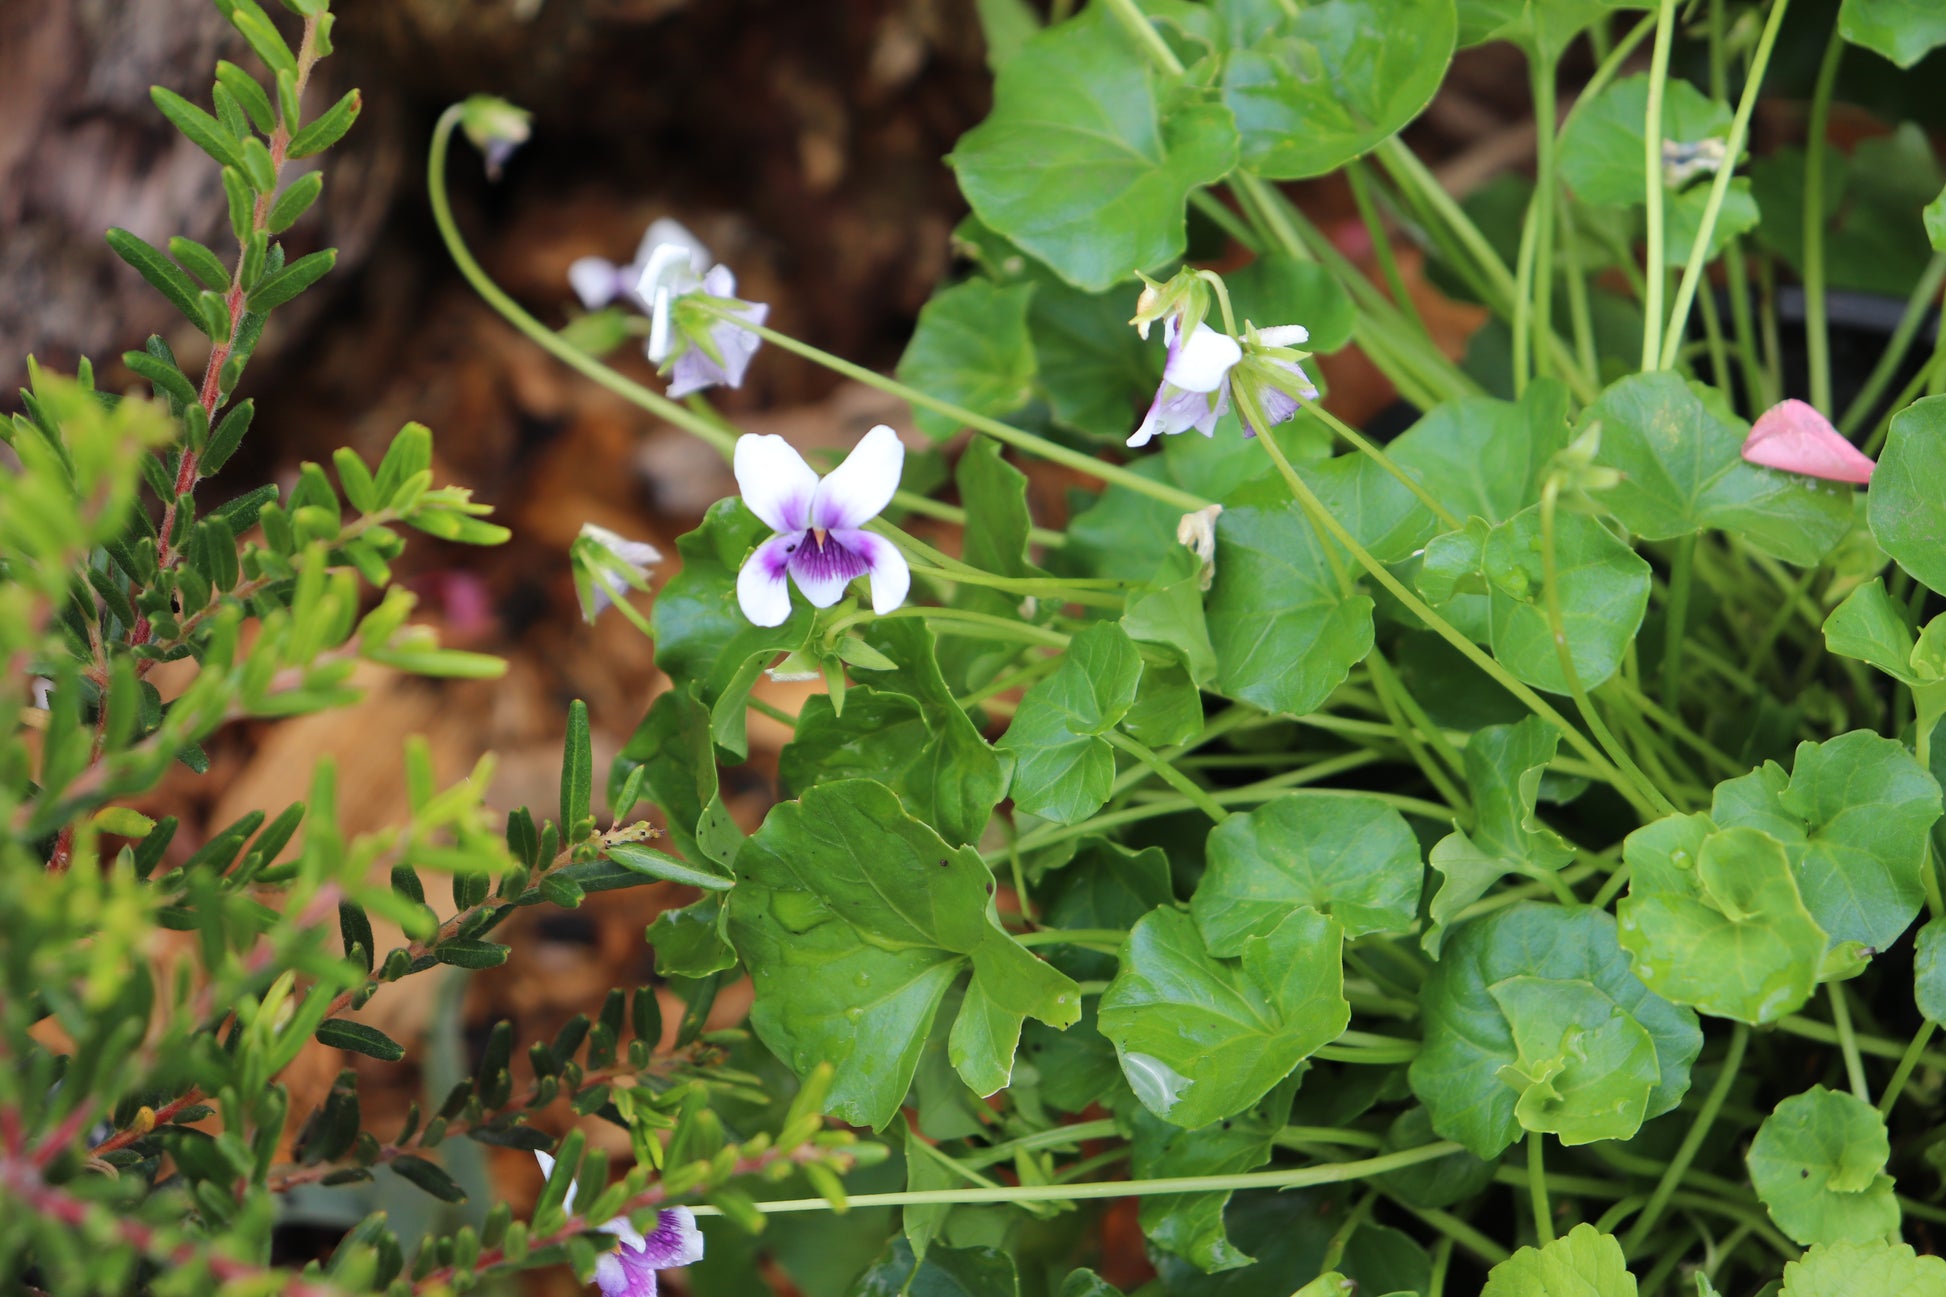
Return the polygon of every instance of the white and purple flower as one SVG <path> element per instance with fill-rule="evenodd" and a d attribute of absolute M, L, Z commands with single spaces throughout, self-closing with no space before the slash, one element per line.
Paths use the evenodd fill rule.
<path fill-rule="evenodd" d="M 905 449 L 894 430 L 880 424 L 869 431 L 840 466 L 822 480 L 781 436 L 747 434 L 737 439 L 733 468 L 746 506 L 777 533 L 757 547 L 738 572 L 737 595 L 741 609 L 753 624 L 768 627 L 780 625 L 790 616 L 789 584 L 792 580 L 816 608 L 834 605 L 856 577 L 869 575 L 873 609 L 882 616 L 902 605 L 909 590 L 911 569 L 894 543 L 862 528 L 891 501 L 900 481 Z"/>
<path fill-rule="evenodd" d="M 591 624 L 610 606 L 624 605 L 628 589 L 646 589 L 649 570 L 663 558 L 660 552 L 648 542 L 631 540 L 597 524 L 584 523 L 576 540 L 569 549 L 577 593 L 585 621 Z"/>
<path fill-rule="evenodd" d="M 1255 436 L 1259 431 L 1249 413 L 1253 405 L 1271 427 L 1293 418 L 1302 402 L 1317 399 L 1318 391 L 1294 356 L 1282 354 L 1308 339 L 1308 330 L 1296 325 L 1247 330 L 1242 342 L 1199 321 L 1184 339 L 1178 314 L 1164 318 L 1164 333 L 1168 354 L 1163 380 L 1143 420 L 1126 444 L 1132 447 L 1144 446 L 1158 434 L 1174 435 L 1193 428 L 1208 438 L 1231 405 L 1233 386 L 1241 386 L 1249 400 L 1241 403 L 1245 436 Z"/>
<path fill-rule="evenodd" d="M 737 300 L 735 274 L 721 264 L 711 265 L 708 250 L 680 223 L 664 218 L 650 224 L 631 264 L 622 267 L 599 257 L 581 257 L 569 266 L 569 282 L 586 309 L 597 310 L 624 298 L 651 318 L 646 354 L 670 379 L 668 395 L 675 399 L 715 385 L 739 386 L 762 339 L 736 323 L 738 319 L 760 325 L 767 318 L 768 305 Z"/>
<path fill-rule="evenodd" d="M 645 1236 L 634 1228 L 626 1217 L 619 1217 L 596 1227 L 620 1240 L 615 1250 L 602 1253 L 596 1263 L 595 1282 L 604 1297 L 655 1297 L 657 1290 L 656 1271 L 684 1267 L 704 1258 L 704 1239 L 689 1208 L 679 1207 L 660 1210 L 655 1230 Z M 544 1176 L 551 1176 L 556 1162 L 547 1153 L 535 1152 Z M 564 1206 L 573 1215 L 576 1189 L 570 1184 Z"/>

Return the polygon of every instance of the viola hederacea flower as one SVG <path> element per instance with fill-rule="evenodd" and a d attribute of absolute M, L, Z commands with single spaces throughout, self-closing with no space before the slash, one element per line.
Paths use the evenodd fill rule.
<path fill-rule="evenodd" d="M 1207 437 L 1213 435 L 1215 425 L 1229 407 L 1229 372 L 1242 358 L 1242 349 L 1235 339 L 1200 322 L 1184 338 L 1176 315 L 1163 321 L 1167 357 L 1163 379 L 1142 422 L 1127 441 L 1129 447 L 1143 446 L 1159 434 L 1176 435 L 1193 427 Z"/>
<path fill-rule="evenodd" d="M 658 249 L 670 248 L 669 258 L 686 264 L 696 287 L 710 258 L 705 246 L 679 222 L 660 217 L 649 225 L 639 244 L 633 260 L 627 265 L 619 265 L 598 256 L 578 257 L 568 268 L 569 282 L 585 309 L 594 311 L 625 299 L 647 315 L 653 310 L 653 300 L 638 295 L 637 288 Z"/>
<path fill-rule="evenodd" d="M 623 601 L 629 589 L 646 589 L 648 572 L 663 556 L 648 542 L 631 540 L 596 524 L 586 523 L 569 549 L 578 597 L 586 621 L 592 624 L 604 610 Z"/>
<path fill-rule="evenodd" d="M 1741 448 L 1742 457 L 1750 463 L 1826 480 L 1864 485 L 1870 482 L 1876 463 L 1857 449 L 1815 408 L 1800 400 L 1788 398 L 1759 417 Z"/>
<path fill-rule="evenodd" d="M 506 162 L 531 136 L 531 113 L 495 96 L 476 94 L 464 101 L 460 108 L 460 127 L 471 143 L 482 153 L 488 180 L 498 181 Z"/>
<path fill-rule="evenodd" d="M 616 1250 L 602 1253 L 596 1263 L 595 1282 L 604 1297 L 656 1297 L 656 1271 L 683 1267 L 701 1260 L 704 1255 L 704 1239 L 689 1208 L 681 1207 L 660 1210 L 655 1230 L 644 1236 L 623 1216 L 597 1226 L 599 1231 L 613 1235 L 619 1240 Z M 556 1162 L 547 1153 L 535 1152 L 544 1176 L 551 1176 Z M 563 1204 L 570 1215 L 574 1212 L 576 1186 L 570 1185 Z"/>
<path fill-rule="evenodd" d="M 777 533 L 757 547 L 738 572 L 738 604 L 751 622 L 766 627 L 781 625 L 790 615 L 789 583 L 793 581 L 815 607 L 835 605 L 855 578 L 869 574 L 873 611 L 882 616 L 903 604 L 910 586 L 910 568 L 894 543 L 862 528 L 888 505 L 900 482 L 905 448 L 892 428 L 880 424 L 869 431 L 840 466 L 822 480 L 781 436 L 745 434 L 736 442 L 733 467 L 745 505 Z"/>
<path fill-rule="evenodd" d="M 1249 414 L 1252 404 L 1272 427 L 1293 419 L 1302 403 L 1318 399 L 1318 390 L 1295 357 L 1309 353 L 1287 354 L 1309 338 L 1304 326 L 1288 325 L 1248 331 L 1244 345 L 1245 357 L 1231 381 L 1246 388 L 1251 401 L 1240 402 L 1245 437 L 1255 437 L 1259 431 Z"/>
<path fill-rule="evenodd" d="M 762 339 L 737 323 L 763 324 L 769 306 L 737 299 L 734 273 L 720 263 L 703 270 L 707 255 L 691 237 L 687 242 L 667 241 L 650 250 L 633 289 L 636 299 L 645 304 L 652 320 L 646 356 L 670 377 L 668 396 L 676 399 L 714 385 L 738 387 Z"/>

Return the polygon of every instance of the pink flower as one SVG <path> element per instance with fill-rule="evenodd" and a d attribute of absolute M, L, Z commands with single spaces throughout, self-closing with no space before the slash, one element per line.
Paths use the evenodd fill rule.
<path fill-rule="evenodd" d="M 1868 485 L 1876 464 L 1845 439 L 1824 416 L 1806 402 L 1789 398 L 1764 413 L 1756 422 L 1742 446 L 1742 457 L 1750 463 L 1828 480 Z"/>

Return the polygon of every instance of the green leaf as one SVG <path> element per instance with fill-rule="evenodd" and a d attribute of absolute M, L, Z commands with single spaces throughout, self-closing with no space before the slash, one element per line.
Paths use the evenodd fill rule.
<path fill-rule="evenodd" d="M 295 159 L 309 157 L 328 148 L 342 138 L 356 120 L 362 108 L 360 92 L 354 89 L 348 92 L 323 114 L 296 132 L 291 140 L 286 156 Z"/>
<path fill-rule="evenodd" d="M 1902 1297 L 1946 1297 L 1946 1260 L 1934 1255 L 1918 1256 L 1910 1245 L 1874 1240 L 1862 1243 L 1848 1242 L 1812 1246 L 1802 1257 L 1784 1266 L 1781 1297 L 1856 1297 L 1860 1294 L 1898 1294 Z"/>
<path fill-rule="evenodd" d="M 1038 384 L 1056 421 L 1087 435 L 1121 441 L 1137 426 L 1136 398 L 1147 397 L 1159 380 L 1159 361 L 1128 324 L 1132 301 L 1124 289 L 1088 294 L 1049 274 L 1039 279 L 1029 309 L 1029 328 L 1038 361 Z"/>
<path fill-rule="evenodd" d="M 1824 229 L 1827 286 L 1905 297 L 1932 256 L 1921 211 L 1946 181 L 1925 132 L 1909 121 L 1890 134 L 1860 141 L 1847 157 L 1834 146 L 1826 148 Z M 1765 215 L 1756 233 L 1762 246 L 1801 274 L 1806 232 L 1803 224 L 1806 156 L 1801 148 L 1778 149 L 1750 165 L 1751 185 Z"/>
<path fill-rule="evenodd" d="M 1237 129 L 1226 107 L 1197 101 L 1192 92 L 1161 81 L 1143 54 L 1104 11 L 1091 9 L 1028 40 L 996 78 L 994 110 L 984 122 L 966 134 L 949 158 L 971 207 L 983 222 L 1083 290 L 1098 291 L 1180 256 L 1186 245 L 1185 203 L 1191 191 L 1219 180 L 1237 163 Z"/>
<path fill-rule="evenodd" d="M 288 185 L 275 201 L 267 217 L 266 227 L 271 234 L 279 234 L 288 229 L 309 210 L 321 193 L 323 181 L 321 172 L 310 172 L 298 178 Z"/>
<path fill-rule="evenodd" d="M 1583 514 L 1561 511 L 1555 517 L 1556 565 L 1561 615 L 1571 662 L 1582 686 L 1592 690 L 1616 672 L 1644 617 L 1651 580 L 1649 564 L 1598 521 Z M 1487 539 L 1481 565 L 1490 587 L 1490 639 L 1494 656 L 1516 676 L 1534 687 L 1557 693 L 1570 692 L 1544 602 L 1542 539 L 1539 506 L 1533 506 L 1494 528 Z"/>
<path fill-rule="evenodd" d="M 1561 142 L 1560 175 L 1581 202 L 1622 207 L 1646 202 L 1646 112 L 1650 77 L 1643 73 L 1613 81 L 1594 97 L 1577 103 Z M 1668 142 L 1693 145 L 1711 139 L 1727 142 L 1732 122 L 1730 107 L 1709 98 L 1688 81 L 1672 76 L 1666 83 L 1662 105 L 1662 137 Z"/>
<path fill-rule="evenodd" d="M 998 73 L 1042 25 L 1040 17 L 1025 0 L 977 0 L 975 5 L 987 51 L 987 62 L 990 70 Z"/>
<path fill-rule="evenodd" d="M 710 736 L 708 712 L 686 687 L 660 693 L 611 767 L 608 791 L 611 804 L 635 767 L 646 768 L 641 794 L 662 811 L 666 831 L 684 857 L 693 862 L 709 860 L 728 867 L 744 837 L 720 799 L 717 766 Z"/>
<path fill-rule="evenodd" d="M 1701 1036 L 1694 1013 L 1655 996 L 1629 969 L 1627 956 L 1617 944 L 1614 919 L 1600 911 L 1524 901 L 1454 927 L 1421 992 L 1425 1044 L 1409 1070 L 1412 1088 L 1430 1112 L 1434 1130 L 1484 1158 L 1493 1158 L 1520 1137 L 1524 1128 L 1515 1109 L 1520 1094 L 1498 1075 L 1502 1068 L 1521 1064 L 1522 1044 L 1510 1017 L 1533 1017 L 1522 1029 L 1543 1039 L 1556 1028 L 1593 1022 L 1597 1029 L 1606 1025 L 1590 992 L 1598 993 L 1645 1031 L 1655 1047 L 1656 1075 L 1640 1113 L 1645 1120 L 1674 1108 L 1688 1087 L 1690 1066 L 1700 1049 Z M 1551 983 L 1574 1012 L 1559 1019 L 1547 1015 L 1547 996 L 1497 998 L 1493 989 L 1514 977 Z M 1626 1028 L 1608 1028 L 1610 1034 L 1627 1044 Z"/>
<path fill-rule="evenodd" d="M 1921 1014 L 1929 1020 L 1938 1023 L 1946 1023 L 1946 919 L 1936 918 L 1921 927 L 1916 937 L 1915 962 L 1915 1003 Z"/>
<path fill-rule="evenodd" d="M 1497 1078 L 1518 1092 L 1514 1116 L 1525 1130 L 1555 1134 L 1565 1146 L 1632 1137 L 1642 1124 L 1649 1096 L 1659 1077 L 1656 1044 L 1645 1028 L 1608 996 L 1585 981 L 1515 975 L 1486 988 L 1511 1027 L 1518 1060 L 1497 1069 Z"/>
<path fill-rule="evenodd" d="M 1244 940 L 1240 964 L 1212 957 L 1189 915 L 1162 907 L 1139 921 L 1123 945 L 1121 971 L 1100 998 L 1099 1030 L 1114 1043 L 1129 1085 L 1145 1108 L 1173 1124 L 1192 1129 L 1235 1115 L 1258 1101 L 1310 1055 L 1342 1033 L 1349 1021 L 1349 1007 L 1343 995 L 1342 930 L 1337 921 L 1308 908 L 1298 908 L 1267 934 Z"/>
<path fill-rule="evenodd" d="M 1932 49 L 1946 43 L 1946 13 L 1930 0 L 1844 0 L 1839 15 L 1838 28 L 1844 39 L 1850 43 L 1872 50 L 1904 69 L 1910 69 Z"/>
<path fill-rule="evenodd" d="M 1856 589 L 1827 617 L 1822 629 L 1826 649 L 1835 654 L 1864 661 L 1909 686 L 1921 683 L 1909 666 L 1917 642 L 1903 614 L 1887 595 L 1882 578 L 1876 577 Z"/>
<path fill-rule="evenodd" d="M 1705 815 L 1667 817 L 1628 836 L 1624 857 L 1631 871 L 1629 891 L 1618 907 L 1619 939 L 1631 955 L 1634 972 L 1662 997 L 1710 1014 L 1756 1024 L 1770 1022 L 1799 1008 L 1812 994 L 1828 942 L 1825 933 L 1803 904 L 1782 843 L 1752 828 L 1716 830 Z"/>
<path fill-rule="evenodd" d="M 1299 1077 L 1295 1075 L 1276 1085 L 1259 1103 L 1237 1116 L 1190 1131 L 1157 1117 L 1139 1104 L 1125 1104 L 1117 1116 L 1129 1132 L 1132 1176 L 1141 1179 L 1233 1174 L 1256 1170 L 1270 1161 L 1274 1138 L 1287 1122 Z M 1140 1201 L 1139 1218 L 1144 1235 L 1155 1245 L 1189 1261 L 1208 1274 L 1250 1265 L 1253 1259 L 1231 1242 L 1222 1217 L 1232 1195 L 1224 1192 L 1144 1196 Z"/>
<path fill-rule="evenodd" d="M 248 296 L 247 309 L 253 313 L 265 313 L 292 300 L 334 268 L 336 249 L 326 249 L 303 257 L 259 281 Z"/>
<path fill-rule="evenodd" d="M 1363 594 L 1342 595 L 1313 525 L 1294 503 L 1272 507 L 1230 507 L 1217 518 L 1217 571 L 1207 604 L 1207 624 L 1218 667 L 1218 685 L 1225 694 L 1273 712 L 1303 714 L 1317 709 L 1373 647 L 1372 600 Z"/>
<path fill-rule="evenodd" d="M 1491 1270 L 1480 1297 L 1636 1297 L 1638 1283 L 1628 1269 L 1620 1244 L 1615 1238 L 1583 1222 L 1564 1235 L 1540 1248 L 1523 1247 Z"/>
<path fill-rule="evenodd" d="M 751 1023 L 767 1046 L 802 1076 L 823 1061 L 836 1070 L 827 1110 L 852 1123 L 881 1127 L 895 1115 L 906 1094 L 939 1001 L 970 960 L 983 1002 L 1062 1027 L 1074 1022 L 1081 998 L 1072 981 L 1043 965 L 999 928 L 987 905 L 994 879 L 974 849 L 949 847 L 931 828 L 907 815 L 890 789 L 865 780 L 842 780 L 811 788 L 799 801 L 777 805 L 736 857 L 737 888 L 729 896 L 733 942 L 757 985 Z"/>
<path fill-rule="evenodd" d="M 1308 797 L 1300 793 L 1277 798 L 1246 814 L 1235 815 L 1209 832 L 1206 849 L 1207 869 L 1192 899 L 1191 911 L 1212 955 L 1239 956 L 1249 938 L 1267 936 L 1294 908 L 1307 906 L 1337 920 L 1348 937 L 1409 930 L 1416 916 L 1423 874 L 1419 843 L 1401 815 L 1381 802 L 1364 798 Z"/>
<path fill-rule="evenodd" d="M 164 86 L 152 86 L 150 96 L 157 108 L 191 141 L 222 166 L 244 166 L 244 157 L 239 142 L 221 122 L 211 115 Z"/>
<path fill-rule="evenodd" d="M 1301 261 L 1275 252 L 1267 252 L 1225 278 L 1238 320 L 1262 327 L 1279 324 L 1300 323 L 1310 332 L 1305 348 L 1318 353 L 1334 352 L 1349 342 L 1355 322 L 1355 307 L 1348 293 L 1332 272 L 1316 262 Z"/>
<path fill-rule="evenodd" d="M 144 278 L 200 329 L 208 330 L 199 305 L 197 287 L 186 274 L 159 251 L 135 234 L 119 227 L 110 227 L 105 237 L 112 250 Z"/>
<path fill-rule="evenodd" d="M 700 900 L 686 907 L 663 911 L 647 929 L 646 939 L 655 952 L 657 971 L 665 976 L 701 978 L 733 967 L 738 960 L 728 938 L 729 911 L 721 892 L 709 892 Z"/>
<path fill-rule="evenodd" d="M 1532 383 L 1518 404 L 1482 396 L 1448 400 L 1434 407 L 1387 448 L 1394 462 L 1416 477 L 1457 517 L 1480 517 L 1490 523 L 1501 523 L 1539 499 L 1540 482 L 1552 457 L 1568 444 L 1568 392 L 1558 381 L 1546 380 Z"/>
<path fill-rule="evenodd" d="M 1874 540 L 1904 570 L 1935 591 L 1946 593 L 1946 394 L 1918 400 L 1892 418 L 1889 434 L 1868 492 L 1868 517 Z"/>
<path fill-rule="evenodd" d="M 1886 950 L 1914 919 L 1923 900 L 1922 876 L 1929 828 L 1941 813 L 1941 791 L 1931 775 L 1898 743 L 1859 729 L 1819 744 L 1800 743 L 1789 775 L 1775 761 L 1715 788 L 1710 818 L 1721 828 L 1744 826 L 1760 830 L 1783 843 L 1807 910 L 1834 943 L 1857 942 L 1872 951 Z"/>
<path fill-rule="evenodd" d="M 1941 193 L 1926 206 L 1922 213 L 1923 224 L 1930 244 L 1935 252 L 1946 252 L 1946 188 L 1942 188 Z"/>
<path fill-rule="evenodd" d="M 998 747 L 1015 757 L 1011 794 L 1018 808 L 1063 823 L 1077 823 L 1098 811 L 1108 798 L 1115 772 L 1114 749 L 1098 735 L 1113 729 L 1134 702 L 1143 665 L 1133 643 L 1117 624 L 1104 622 L 1092 625 L 1075 636 L 1059 669 L 1027 691 Z"/>
<path fill-rule="evenodd" d="M 339 1019 L 329 1019 L 319 1025 L 314 1034 L 319 1043 L 372 1057 L 386 1062 L 397 1061 L 404 1057 L 404 1048 L 381 1031 L 365 1024 Z"/>
<path fill-rule="evenodd" d="M 1462 47 L 1497 39 L 1518 43 L 1550 64 L 1558 60 L 1562 51 L 1589 24 L 1605 18 L 1612 9 L 1651 7 L 1637 0 L 1456 0 L 1459 22 L 1459 43 Z"/>
<path fill-rule="evenodd" d="M 1760 1127 L 1745 1156 L 1752 1185 L 1778 1227 L 1800 1244 L 1867 1243 L 1898 1231 L 1901 1211 L 1894 1195 L 1893 1178 L 1884 1173 L 1890 1150 L 1884 1120 L 1871 1105 L 1853 1095 L 1815 1086 L 1780 1102 Z"/>
<path fill-rule="evenodd" d="M 1740 451 L 1750 427 L 1728 410 L 1720 394 L 1666 371 L 1628 376 L 1609 387 L 1581 416 L 1580 429 L 1600 423 L 1599 464 L 1621 471 L 1623 481 L 1599 494 L 1599 502 L 1634 534 L 1653 541 L 1683 536 L 1708 527 L 1734 533 L 1763 550 L 1793 563 L 1810 564 L 1821 560 L 1850 529 L 1853 492 L 1849 487 L 1762 468 L 1744 461 Z"/>
<path fill-rule="evenodd" d="M 916 619 L 882 619 L 871 626 L 867 637 L 871 646 L 896 664 L 873 679 L 888 689 L 896 689 L 917 702 L 932 737 L 898 785 L 914 811 L 953 843 L 973 843 L 982 835 L 997 804 L 1006 795 L 1011 773 L 1009 757 L 988 744 L 946 684 L 938 664 L 934 637 L 923 621 Z"/>
<path fill-rule="evenodd" d="M 398 1175 L 433 1197 L 448 1203 L 460 1203 L 468 1200 L 465 1191 L 442 1167 L 426 1159 L 410 1154 L 394 1157 L 389 1164 Z"/>
<path fill-rule="evenodd" d="M 1533 879 L 1557 872 L 1573 859 L 1573 848 L 1535 817 L 1542 778 L 1558 747 L 1559 732 L 1537 717 L 1529 716 L 1516 724 L 1483 727 L 1470 737 L 1462 757 L 1476 817 L 1472 831 L 1457 829 L 1434 845 L 1428 861 L 1441 875 L 1441 884 L 1430 905 L 1430 920 L 1423 944 L 1437 958 L 1446 928 L 1505 874 L 1516 873 Z"/>
<path fill-rule="evenodd" d="M 626 868 L 653 878 L 711 891 L 726 891 L 733 885 L 734 880 L 725 873 L 707 865 L 690 864 L 650 847 L 637 843 L 617 843 L 604 850 L 607 857 Z"/>
<path fill-rule="evenodd" d="M 474 970 L 501 966 L 505 964 L 511 952 L 511 947 L 494 943 L 468 939 L 453 939 L 441 942 L 431 953 L 442 964 Z"/>
<path fill-rule="evenodd" d="M 1035 287 L 1031 284 L 1001 286 L 979 277 L 939 290 L 920 312 L 916 329 L 897 365 L 897 378 L 914 388 L 987 416 L 1005 416 L 1025 405 L 1031 396 L 1037 366 L 1028 331 L 1028 310 Z M 956 419 L 915 405 L 912 418 L 921 431 L 938 441 L 954 435 L 963 425 Z"/>
<path fill-rule="evenodd" d="M 578 699 L 570 703 L 563 748 L 559 802 L 560 830 L 565 835 L 574 835 L 581 824 L 592 817 L 592 745 L 587 705 Z"/>
<path fill-rule="evenodd" d="M 1234 116 L 1241 143 L 1240 161 L 1268 179 L 1293 179 L 1322 175 L 1334 170 L 1398 132 L 1424 109 L 1443 80 L 1457 33 L 1451 0 L 1336 0 L 1332 3 L 1309 5 L 1240 35 L 1247 41 L 1228 50 L 1223 62 L 1222 97 Z M 1275 9 L 1231 3 L 1219 5 L 1233 25 Z M 1413 33 L 1410 42 L 1396 38 L 1400 30 Z"/>
<path fill-rule="evenodd" d="M 1019 1287 L 1014 1261 L 1006 1252 L 987 1247 L 955 1248 L 932 1244 L 923 1260 L 915 1260 L 909 1240 L 900 1234 L 892 1239 L 884 1253 L 853 1284 L 846 1297 L 1018 1297 Z"/>

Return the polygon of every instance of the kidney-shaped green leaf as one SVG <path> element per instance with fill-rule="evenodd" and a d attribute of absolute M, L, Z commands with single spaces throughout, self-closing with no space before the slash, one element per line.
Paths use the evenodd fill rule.
<path fill-rule="evenodd" d="M 1555 517 L 1556 568 L 1561 616 L 1571 663 L 1582 687 L 1592 690 L 1615 673 L 1646 612 L 1651 573 L 1647 563 L 1599 521 L 1578 513 L 1560 512 Z M 1557 649 L 1544 597 L 1544 563 L 1539 506 L 1533 506 L 1492 529 L 1486 542 L 1481 565 L 1490 587 L 1490 641 L 1494 656 L 1525 683 L 1556 693 L 1571 692 Z"/>
<path fill-rule="evenodd" d="M 1874 51 L 1903 68 L 1910 68 L 1935 47 L 1946 44 L 1946 10 L 1932 0 L 1844 0 L 1839 16 L 1839 30 L 1846 41 Z"/>
<path fill-rule="evenodd" d="M 1634 1276 L 1628 1271 L 1620 1242 L 1585 1222 L 1541 1248 L 1523 1247 L 1491 1270 L 1480 1297 L 1605 1297 L 1634 1297 L 1638 1290 Z"/>
<path fill-rule="evenodd" d="M 1931 1255 L 1920 1257 L 1909 1244 L 1877 1241 L 1812 1246 L 1800 1259 L 1784 1265 L 1781 1297 L 1855 1297 L 1859 1294 L 1898 1294 L 1902 1297 L 1946 1297 L 1946 1259 Z"/>
<path fill-rule="evenodd" d="M 1099 735 L 1114 728 L 1134 703 L 1142 671 L 1141 657 L 1127 634 L 1116 623 L 1101 622 L 1075 635 L 1060 668 L 1028 690 L 998 746 L 1015 757 L 1012 794 L 1018 808 L 1064 823 L 1077 823 L 1098 811 L 1109 795 L 1115 768 L 1113 748 Z"/>
<path fill-rule="evenodd" d="M 1892 1177 L 1885 1173 L 1890 1147 L 1885 1122 L 1871 1105 L 1851 1094 L 1817 1086 L 1781 1101 L 1758 1130 L 1745 1158 L 1753 1187 L 1779 1228 L 1801 1244 L 1866 1243 L 1898 1231 L 1900 1214 Z"/>
<path fill-rule="evenodd" d="M 1869 490 L 1868 520 L 1873 534 L 1880 547 L 1910 574 L 1935 591 L 1946 593 L 1946 394 L 1917 401 L 1894 417 Z"/>

